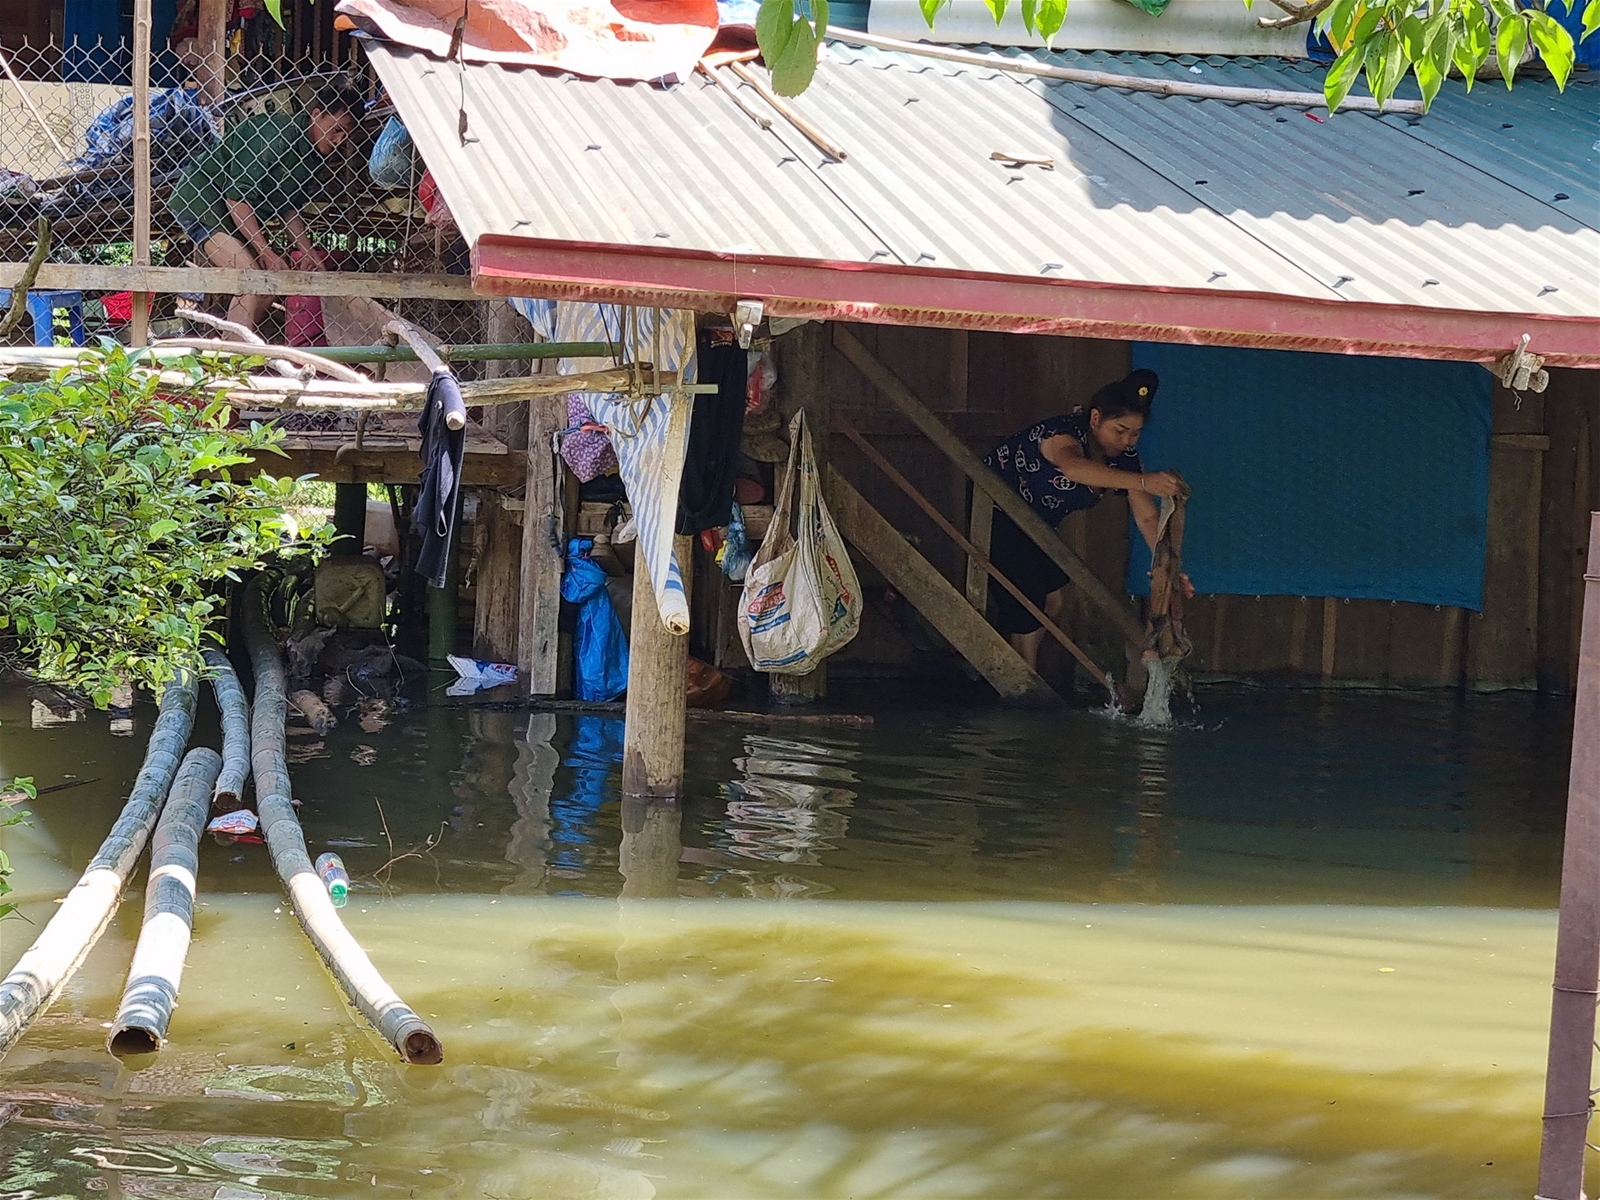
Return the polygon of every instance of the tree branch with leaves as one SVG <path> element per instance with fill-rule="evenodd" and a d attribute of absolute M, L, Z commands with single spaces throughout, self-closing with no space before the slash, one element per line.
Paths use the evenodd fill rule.
<path fill-rule="evenodd" d="M 1361 77 L 1380 104 L 1389 101 L 1409 74 L 1415 77 L 1425 105 L 1430 105 L 1452 70 L 1463 76 L 1468 90 L 1493 55 L 1509 88 L 1528 49 L 1563 89 L 1575 64 L 1575 39 L 1551 10 L 1583 3 L 1581 40 L 1600 28 L 1600 0 L 1536 0 L 1526 8 L 1514 0 L 1317 0 L 1303 5 L 1287 0 L 1272 0 L 1287 16 L 1263 18 L 1257 24 L 1274 29 L 1308 22 L 1329 39 L 1338 56 L 1325 76 L 1324 95 L 1330 109 L 1337 110 Z M 757 40 L 777 94 L 793 97 L 805 90 L 814 76 L 818 51 L 828 31 L 828 0 L 762 0 L 756 22 Z M 1020 11 L 1027 32 L 1049 44 L 1066 22 L 1067 0 L 1021 0 Z M 931 30 L 949 0 L 918 0 Z M 1009 10 L 1010 0 L 983 0 L 998 26 Z"/>

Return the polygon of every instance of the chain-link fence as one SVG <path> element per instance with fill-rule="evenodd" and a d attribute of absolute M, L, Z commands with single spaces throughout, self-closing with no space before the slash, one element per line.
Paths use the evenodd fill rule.
<path fill-rule="evenodd" d="M 342 70 L 238 51 L 227 56 L 226 92 L 216 104 L 204 104 L 197 80 L 204 68 L 192 51 L 164 49 L 153 56 L 151 75 L 152 261 L 155 265 L 371 272 L 464 273 L 467 254 L 365 61 L 356 53 Z M 51 222 L 51 262 L 121 264 L 131 262 L 133 231 L 133 108 L 125 43 L 4 48 L 5 78 L 0 78 L 0 261 L 24 261 L 35 246 L 38 218 Z M 306 334 L 281 297 L 222 298 L 216 305 L 275 340 Z M 469 306 L 428 302 L 428 312 L 407 315 L 447 320 L 433 331 L 448 340 L 476 341 L 478 316 Z M 119 297 L 82 313 L 92 334 L 97 320 L 115 327 L 123 310 Z"/>

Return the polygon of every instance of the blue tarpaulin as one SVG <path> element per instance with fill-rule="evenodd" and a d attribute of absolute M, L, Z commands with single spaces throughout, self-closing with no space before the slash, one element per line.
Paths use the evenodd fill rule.
<path fill-rule="evenodd" d="M 1333 596 L 1481 608 L 1485 550 L 1491 413 L 1491 376 L 1476 364 L 1138 343 L 1133 364 L 1157 371 L 1161 380 L 1152 419 L 1139 444 L 1147 470 L 1176 469 L 1192 484 L 1184 550 L 1185 566 L 1200 594 Z M 1135 531 L 1127 585 L 1134 594 L 1148 593 L 1149 553 Z"/>

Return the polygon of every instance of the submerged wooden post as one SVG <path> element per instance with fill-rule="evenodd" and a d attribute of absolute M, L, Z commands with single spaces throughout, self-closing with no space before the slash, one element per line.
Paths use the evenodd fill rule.
<path fill-rule="evenodd" d="M 185 757 L 163 808 L 153 838 L 142 926 L 119 1009 L 107 1042 L 108 1050 L 118 1058 L 156 1053 L 163 1045 L 175 1004 L 191 936 L 198 863 L 198 842 L 206 824 L 212 792 L 224 760 L 210 748 L 195 748 Z"/>
<path fill-rule="evenodd" d="M 522 531 L 517 649 L 519 674 L 529 695 L 550 696 L 556 691 L 559 646 L 558 629 L 561 572 L 564 558 L 563 517 L 552 438 L 565 426 L 565 396 L 550 396 L 530 400 L 526 458 L 527 464 Z"/>
<path fill-rule="evenodd" d="M 1592 513 L 1584 595 L 1562 875 L 1537 1200 L 1582 1200 L 1587 1132 L 1593 1104 L 1590 1096 L 1600 960 L 1600 515 Z"/>
<path fill-rule="evenodd" d="M 219 805 L 237 805 L 249 776 L 250 752 L 249 704 L 241 684 L 229 658 L 219 650 L 205 650 L 203 654 L 222 720 L 223 742 L 221 767 L 214 784 L 212 801 Z"/>
<path fill-rule="evenodd" d="M 678 871 L 683 848 L 681 840 L 682 809 L 677 803 L 625 794 L 621 804 L 622 839 L 619 849 L 619 869 L 624 879 L 621 895 L 625 898 L 676 898 L 678 894 Z"/>
<path fill-rule="evenodd" d="M 624 796 L 666 799 L 681 796 L 686 716 L 688 635 L 672 635 L 663 624 L 657 605 L 653 586 L 641 552 L 635 564 L 626 704 L 622 785 Z M 672 550 L 681 568 L 689 561 L 692 537 L 675 535 Z M 686 591 L 690 588 L 691 572 L 682 570 Z"/>
<path fill-rule="evenodd" d="M 0 1056 L 9 1051 L 35 1017 L 51 1003 L 88 954 L 112 919 L 131 871 L 149 837 L 178 767 L 192 728 L 197 682 L 194 673 L 185 673 L 166 688 L 146 756 L 123 810 L 85 872 L 47 925 L 0 984 Z"/>
<path fill-rule="evenodd" d="M 287 705 L 285 675 L 281 653 L 266 623 L 262 574 L 245 589 L 241 622 L 256 678 L 252 717 L 252 762 L 261 827 L 276 870 L 289 895 L 296 918 L 331 973 L 357 1009 L 408 1063 L 437 1064 L 443 1060 L 441 1043 L 431 1028 L 393 992 L 341 921 L 311 861 L 293 805 L 287 767 L 285 721 Z"/>

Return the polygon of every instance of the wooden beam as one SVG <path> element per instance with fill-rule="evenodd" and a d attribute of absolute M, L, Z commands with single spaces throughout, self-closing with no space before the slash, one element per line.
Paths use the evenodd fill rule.
<path fill-rule="evenodd" d="M 199 0 L 198 9 L 197 48 L 199 63 L 196 73 L 200 103 L 208 107 L 217 104 L 224 97 L 226 73 L 226 30 L 229 0 Z"/>
<path fill-rule="evenodd" d="M 826 499 L 842 535 L 861 552 L 899 593 L 921 613 L 1006 700 L 1041 707 L 1059 704 L 1061 700 L 984 618 L 973 611 L 965 598 L 846 480 L 830 467 L 826 474 Z"/>
<path fill-rule="evenodd" d="M 969 522 L 969 542 L 986 559 L 991 549 L 993 502 L 986 493 L 974 487 Z M 981 616 L 987 609 L 989 574 L 977 557 L 968 554 L 966 570 L 966 595 L 969 602 Z"/>
<path fill-rule="evenodd" d="M 1049 616 L 995 566 L 984 551 L 978 549 L 900 472 L 841 416 L 837 425 L 866 456 L 886 474 L 968 557 L 969 563 L 975 563 L 998 583 L 1066 650 L 1115 697 L 1116 689 L 1109 676 L 1074 643 Z M 1165 614 L 1166 608 L 1158 609 L 1153 602 L 1151 612 Z"/>
<path fill-rule="evenodd" d="M 863 375 L 966 473 L 968 477 L 1050 557 L 1135 654 L 1141 655 L 1145 636 L 1141 626 L 1080 557 L 1075 554 L 1000 477 L 986 467 L 892 371 L 875 357 L 842 325 L 833 326 L 834 344 Z"/>
<path fill-rule="evenodd" d="M 40 289 L 107 291 L 142 291 L 161 294 L 188 293 L 342 296 L 451 300 L 481 300 L 467 276 L 341 272 L 239 270 L 208 267 L 170 267 L 47 263 L 41 268 L 35 286 Z M 19 262 L 0 262 L 0 288 L 10 288 L 21 276 L 27 264 Z"/>
<path fill-rule="evenodd" d="M 342 452 L 329 448 L 290 451 L 286 457 L 264 452 L 253 459 L 257 471 L 280 477 L 314 476 L 326 482 L 378 482 L 400 484 L 419 483 L 421 461 L 417 451 L 404 449 L 360 450 L 347 449 Z M 462 487 L 519 487 L 525 482 L 526 466 L 521 455 L 495 454 L 476 454 L 469 451 L 463 458 Z"/>
<path fill-rule="evenodd" d="M 563 524 L 552 444 L 552 435 L 565 427 L 566 402 L 561 397 L 541 397 L 530 401 L 527 449 L 523 465 L 525 487 L 518 606 L 518 667 L 529 695 L 550 696 L 556 691 L 561 567 L 563 560 Z"/>

